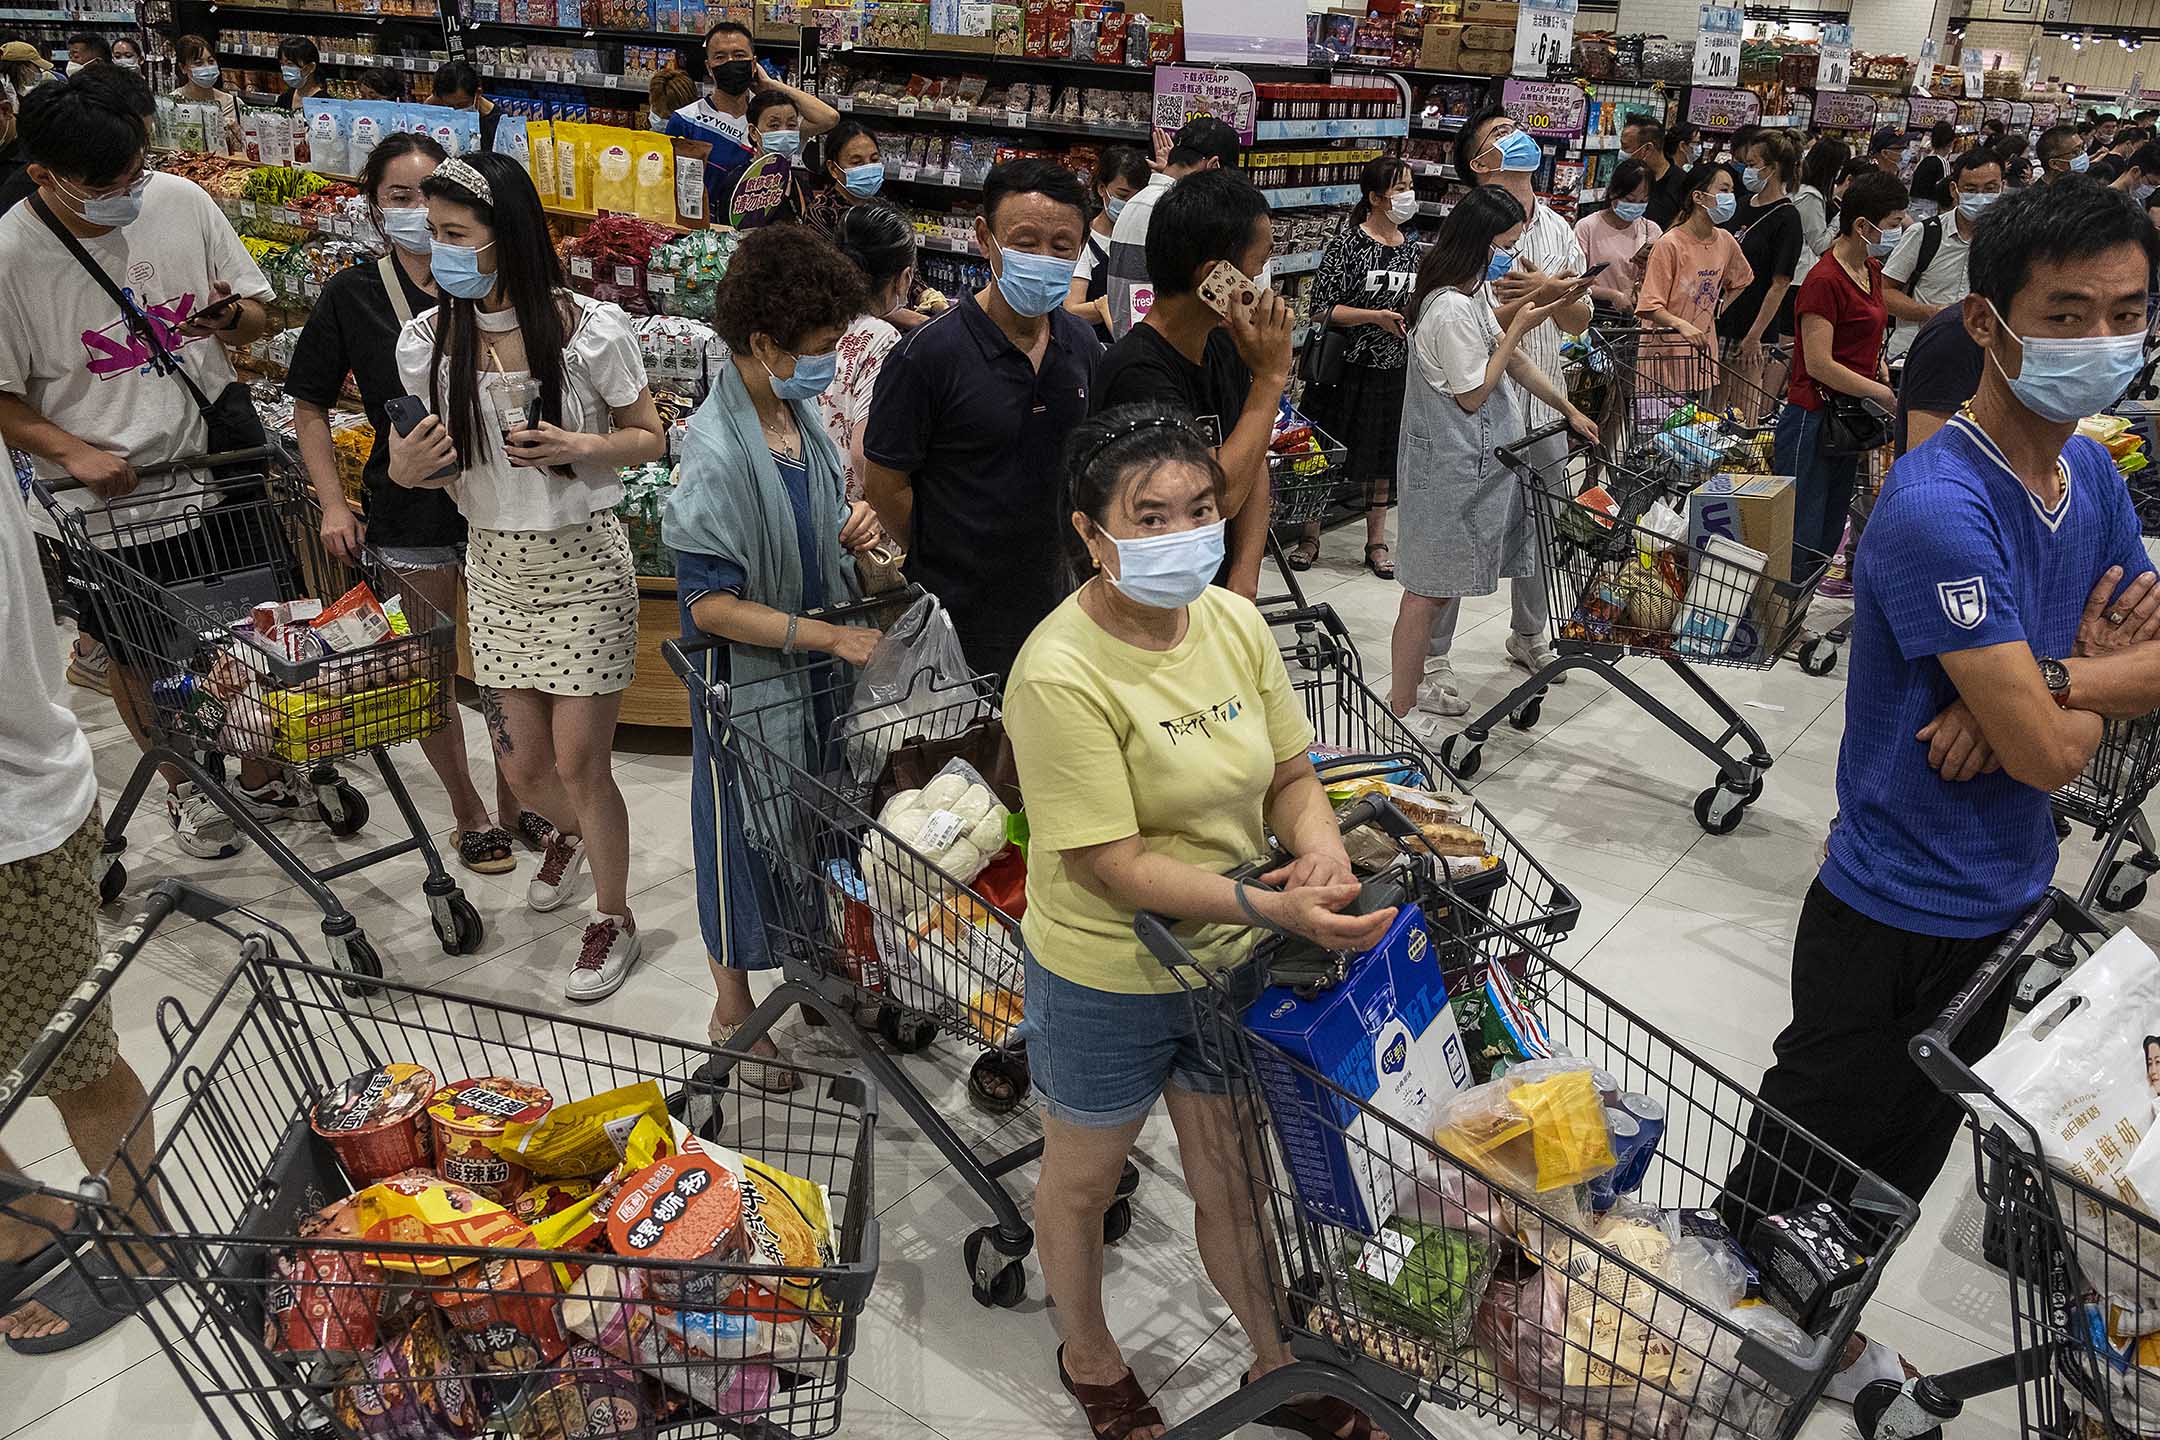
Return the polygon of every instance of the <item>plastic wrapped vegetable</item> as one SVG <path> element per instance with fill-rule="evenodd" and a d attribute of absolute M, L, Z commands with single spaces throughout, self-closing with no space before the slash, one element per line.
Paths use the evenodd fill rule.
<path fill-rule="evenodd" d="M 1474 1313 L 1495 1265 L 1492 1245 L 1464 1231 L 1396 1217 L 1372 1241 L 1354 1240 L 1345 1257 L 1349 1287 L 1369 1312 L 1454 1349 L 1469 1341 Z"/>

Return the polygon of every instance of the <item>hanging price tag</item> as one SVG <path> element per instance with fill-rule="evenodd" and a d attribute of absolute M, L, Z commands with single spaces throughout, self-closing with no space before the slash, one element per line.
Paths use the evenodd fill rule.
<path fill-rule="evenodd" d="M 619 265 L 614 268 L 615 285 L 627 288 L 636 286 L 637 278 L 635 267 L 624 265 Z"/>
<path fill-rule="evenodd" d="M 843 95 L 836 98 L 833 102 L 835 109 L 842 112 L 852 112 L 855 107 L 853 95 Z"/>
<path fill-rule="evenodd" d="M 918 178 L 920 168 L 918 164 L 904 163 L 900 167 L 900 179 L 905 182 L 914 181 Z"/>
<path fill-rule="evenodd" d="M 955 121 L 967 121 L 971 114 L 971 106 L 965 102 L 955 102 L 951 108 L 951 118 Z"/>
<path fill-rule="evenodd" d="M 674 276 L 659 274 L 651 274 L 647 280 L 647 289 L 654 294 L 672 295 L 677 290 Z"/>
<path fill-rule="evenodd" d="M 909 96 L 899 100 L 897 110 L 900 118 L 911 118 L 917 115 L 919 108 L 919 103 L 917 97 Z"/>
<path fill-rule="evenodd" d="M 1028 112 L 1022 108 L 1008 107 L 1006 111 L 1006 123 L 1009 127 L 1018 128 L 1026 128 Z"/>
<path fill-rule="evenodd" d="M 945 167 L 941 173 L 941 184 L 947 187 L 958 187 L 962 181 L 961 171 L 953 167 Z"/>

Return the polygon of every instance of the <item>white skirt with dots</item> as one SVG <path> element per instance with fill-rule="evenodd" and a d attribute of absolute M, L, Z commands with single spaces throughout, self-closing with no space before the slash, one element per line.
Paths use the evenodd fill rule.
<path fill-rule="evenodd" d="M 612 512 L 594 515 L 587 523 L 551 531 L 495 531 L 473 526 L 469 534 L 466 572 L 469 640 L 476 684 L 493 689 L 522 689 L 569 696 L 612 694 L 628 688 L 634 675 L 638 633 L 639 598 L 631 549 L 618 519 Z"/>

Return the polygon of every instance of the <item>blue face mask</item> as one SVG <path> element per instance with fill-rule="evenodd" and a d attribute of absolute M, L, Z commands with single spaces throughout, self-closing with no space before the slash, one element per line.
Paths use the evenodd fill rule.
<path fill-rule="evenodd" d="M 146 171 L 127 190 L 114 194 L 86 196 L 61 182 L 62 188 L 72 201 L 83 220 L 93 225 L 111 228 L 124 228 L 139 218 L 149 175 Z"/>
<path fill-rule="evenodd" d="M 820 354 L 797 356 L 794 371 L 791 376 L 783 378 L 769 375 L 774 395 L 783 400 L 809 400 L 825 391 L 835 378 L 837 367 L 837 349 Z"/>
<path fill-rule="evenodd" d="M 786 155 L 792 157 L 800 152 L 800 132 L 795 130 L 765 131 L 762 136 L 762 147 L 765 152 Z"/>
<path fill-rule="evenodd" d="M 2072 156 L 2069 169 L 2074 173 L 2085 173 L 2089 168 L 2091 161 L 2089 154 L 2081 151 Z"/>
<path fill-rule="evenodd" d="M 1204 594 L 1225 557 L 1224 522 L 1218 521 L 1200 528 L 1133 539 L 1111 537 L 1118 557 L 1119 575 L 1105 579 L 1126 597 L 1146 607 L 1174 610 L 1193 603 Z"/>
<path fill-rule="evenodd" d="M 301 84 L 303 77 L 300 67 L 289 64 L 280 66 L 280 76 L 288 87 L 296 88 Z"/>
<path fill-rule="evenodd" d="M 1502 159 L 1502 170 L 1513 172 L 1529 172 L 1537 169 L 1543 158 L 1542 150 L 1535 137 L 1522 130 L 1515 130 L 1498 142 L 1497 147 Z"/>
<path fill-rule="evenodd" d="M 1737 199 L 1732 193 L 1727 192 L 1714 197 L 1710 203 L 1707 214 L 1714 224 L 1721 225 L 1730 221 L 1736 212 Z"/>
<path fill-rule="evenodd" d="M 1517 258 L 1511 251 L 1496 249 L 1490 255 L 1485 277 L 1488 282 L 1495 282 L 1510 272 Z"/>
<path fill-rule="evenodd" d="M 1007 250 L 1000 246 L 998 252 L 1002 265 L 997 281 L 1000 292 L 1015 311 L 1024 316 L 1039 317 L 1058 309 L 1068 297 L 1077 261 L 1032 252 Z"/>
<path fill-rule="evenodd" d="M 849 167 L 843 172 L 842 185 L 852 195 L 858 198 L 869 198 L 878 194 L 886 177 L 886 169 L 882 162 L 872 161 L 861 165 Z"/>
<path fill-rule="evenodd" d="M 1958 195 L 1957 206 L 1959 212 L 1969 220 L 1978 220 L 1986 208 L 2001 198 L 2000 193 L 1977 192 Z"/>
<path fill-rule="evenodd" d="M 1647 212 L 1648 202 L 1616 202 L 1612 207 L 1617 216 L 1624 222 L 1631 225 L 1643 219 Z"/>
<path fill-rule="evenodd" d="M 388 209 L 381 212 L 383 234 L 398 248 L 417 255 L 432 255 L 433 242 L 428 227 L 427 211 L 422 207 Z"/>
<path fill-rule="evenodd" d="M 216 63 L 206 63 L 191 67 L 190 76 L 194 83 L 203 88 L 216 88 L 221 81 L 221 69 Z"/>
<path fill-rule="evenodd" d="M 1108 218 L 1114 223 L 1125 207 L 1127 200 L 1111 197 L 1104 200 L 1104 211 Z"/>
<path fill-rule="evenodd" d="M 431 270 L 437 287 L 455 298 L 476 301 L 487 297 L 494 288 L 495 278 L 492 273 L 482 273 L 478 266 L 478 255 L 494 243 L 478 247 L 461 246 L 434 240 L 431 246 Z"/>
<path fill-rule="evenodd" d="M 1759 193 L 1768 183 L 1768 174 L 1760 168 L 1755 166 L 1745 166 L 1742 175 L 1742 185 L 1751 194 Z"/>
<path fill-rule="evenodd" d="M 2039 417 L 2058 424 L 2074 423 L 2111 407 L 2136 378 L 2144 360 L 2144 335 L 2140 331 L 2121 336 L 2065 338 L 2017 338 L 1990 301 L 1990 309 L 2003 331 L 2017 339 L 2023 354 L 2020 374 L 2012 379 L 1989 352 L 1989 357 L 2018 401 Z"/>

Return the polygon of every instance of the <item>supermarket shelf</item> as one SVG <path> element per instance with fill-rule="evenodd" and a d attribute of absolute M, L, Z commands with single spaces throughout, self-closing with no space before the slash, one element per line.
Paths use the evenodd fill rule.
<path fill-rule="evenodd" d="M 923 167 L 902 163 L 887 176 L 890 181 L 935 189 L 950 190 L 979 194 L 984 189 L 982 180 L 967 180 L 958 169 L 947 167 L 941 168 Z"/>
<path fill-rule="evenodd" d="M 1304 139 L 1397 138 L 1408 134 L 1408 121 L 1403 118 L 1381 119 L 1360 119 L 1268 120 L 1256 122 L 1255 142 Z"/>
<path fill-rule="evenodd" d="M 1584 137 L 1574 142 L 1577 148 L 1586 152 L 1616 152 L 1619 148 L 1619 137 L 1615 135 L 1596 135 Z"/>
<path fill-rule="evenodd" d="M 507 30 L 530 34 L 558 35 L 650 45 L 675 45 L 694 50 L 700 45 L 698 33 L 624 29 L 599 26 L 553 26 L 501 20 L 477 20 L 467 18 L 464 30 Z M 784 40 L 761 41 L 758 45 L 784 47 L 792 43 Z"/>
<path fill-rule="evenodd" d="M 396 22 L 425 26 L 440 33 L 441 16 L 434 12 L 423 14 L 379 14 L 234 4 L 229 0 L 224 0 L 214 18 L 220 26 L 246 28 L 237 17 L 250 16 L 300 19 L 310 21 L 338 21 L 369 24 Z"/>
<path fill-rule="evenodd" d="M 411 73 L 431 73 L 449 59 L 446 53 L 437 52 L 433 58 L 409 55 L 393 55 L 322 51 L 321 64 L 328 67 L 361 69 L 378 67 Z M 272 60 L 277 59 L 277 46 L 224 45 L 218 47 L 218 53 L 227 56 L 240 56 L 253 59 Z"/>
<path fill-rule="evenodd" d="M 109 26 L 130 29 L 142 29 L 138 21 L 132 17 L 100 15 L 79 15 L 42 8 L 0 8 L 0 20 L 39 23 L 70 27 Z"/>
<path fill-rule="evenodd" d="M 1452 133 L 1459 130 L 1465 122 L 1466 117 L 1446 117 L 1432 118 L 1418 117 L 1410 122 L 1411 131 L 1422 133 Z"/>
<path fill-rule="evenodd" d="M 857 103 L 853 97 L 829 97 L 824 97 L 841 112 L 895 121 L 929 123 L 1001 131 L 1026 130 L 1044 133 L 1132 141 L 1146 139 L 1151 133 L 1146 125 L 1116 125 L 1100 122 L 1076 122 L 1003 108 L 966 111 L 962 114 L 922 109 L 906 111 L 894 106 Z"/>
<path fill-rule="evenodd" d="M 1152 86 L 1155 68 L 1100 64 L 1089 60 L 1035 57 L 1007 54 L 977 53 L 957 51 L 925 51 L 860 47 L 835 51 L 831 58 L 884 59 L 915 66 L 925 62 L 979 66 L 988 65 L 1021 67 L 1026 69 L 1084 73 L 1105 79 L 1120 78 Z"/>
<path fill-rule="evenodd" d="M 943 235 L 920 235 L 918 239 L 921 248 L 982 258 L 984 253 L 969 239 L 959 238 Z"/>
<path fill-rule="evenodd" d="M 644 94 L 649 93 L 650 77 L 548 69 L 543 67 L 486 64 L 478 67 L 484 76 L 515 82 L 545 83 Z M 365 68 L 376 66 L 411 73 L 431 73 L 449 59 L 440 51 L 433 57 L 324 51 L 321 63 L 334 68 Z M 220 46 L 220 53 L 267 60 L 276 58 L 276 47 L 244 46 Z"/>
<path fill-rule="evenodd" d="M 1311 272 L 1318 269 L 1324 251 L 1312 251 L 1271 257 L 1270 263 L 1276 276 Z"/>
<path fill-rule="evenodd" d="M 1262 193 L 1267 199 L 1272 209 L 1345 205 L 1355 203 L 1360 197 L 1359 187 L 1355 184 L 1280 188 L 1263 189 Z"/>

